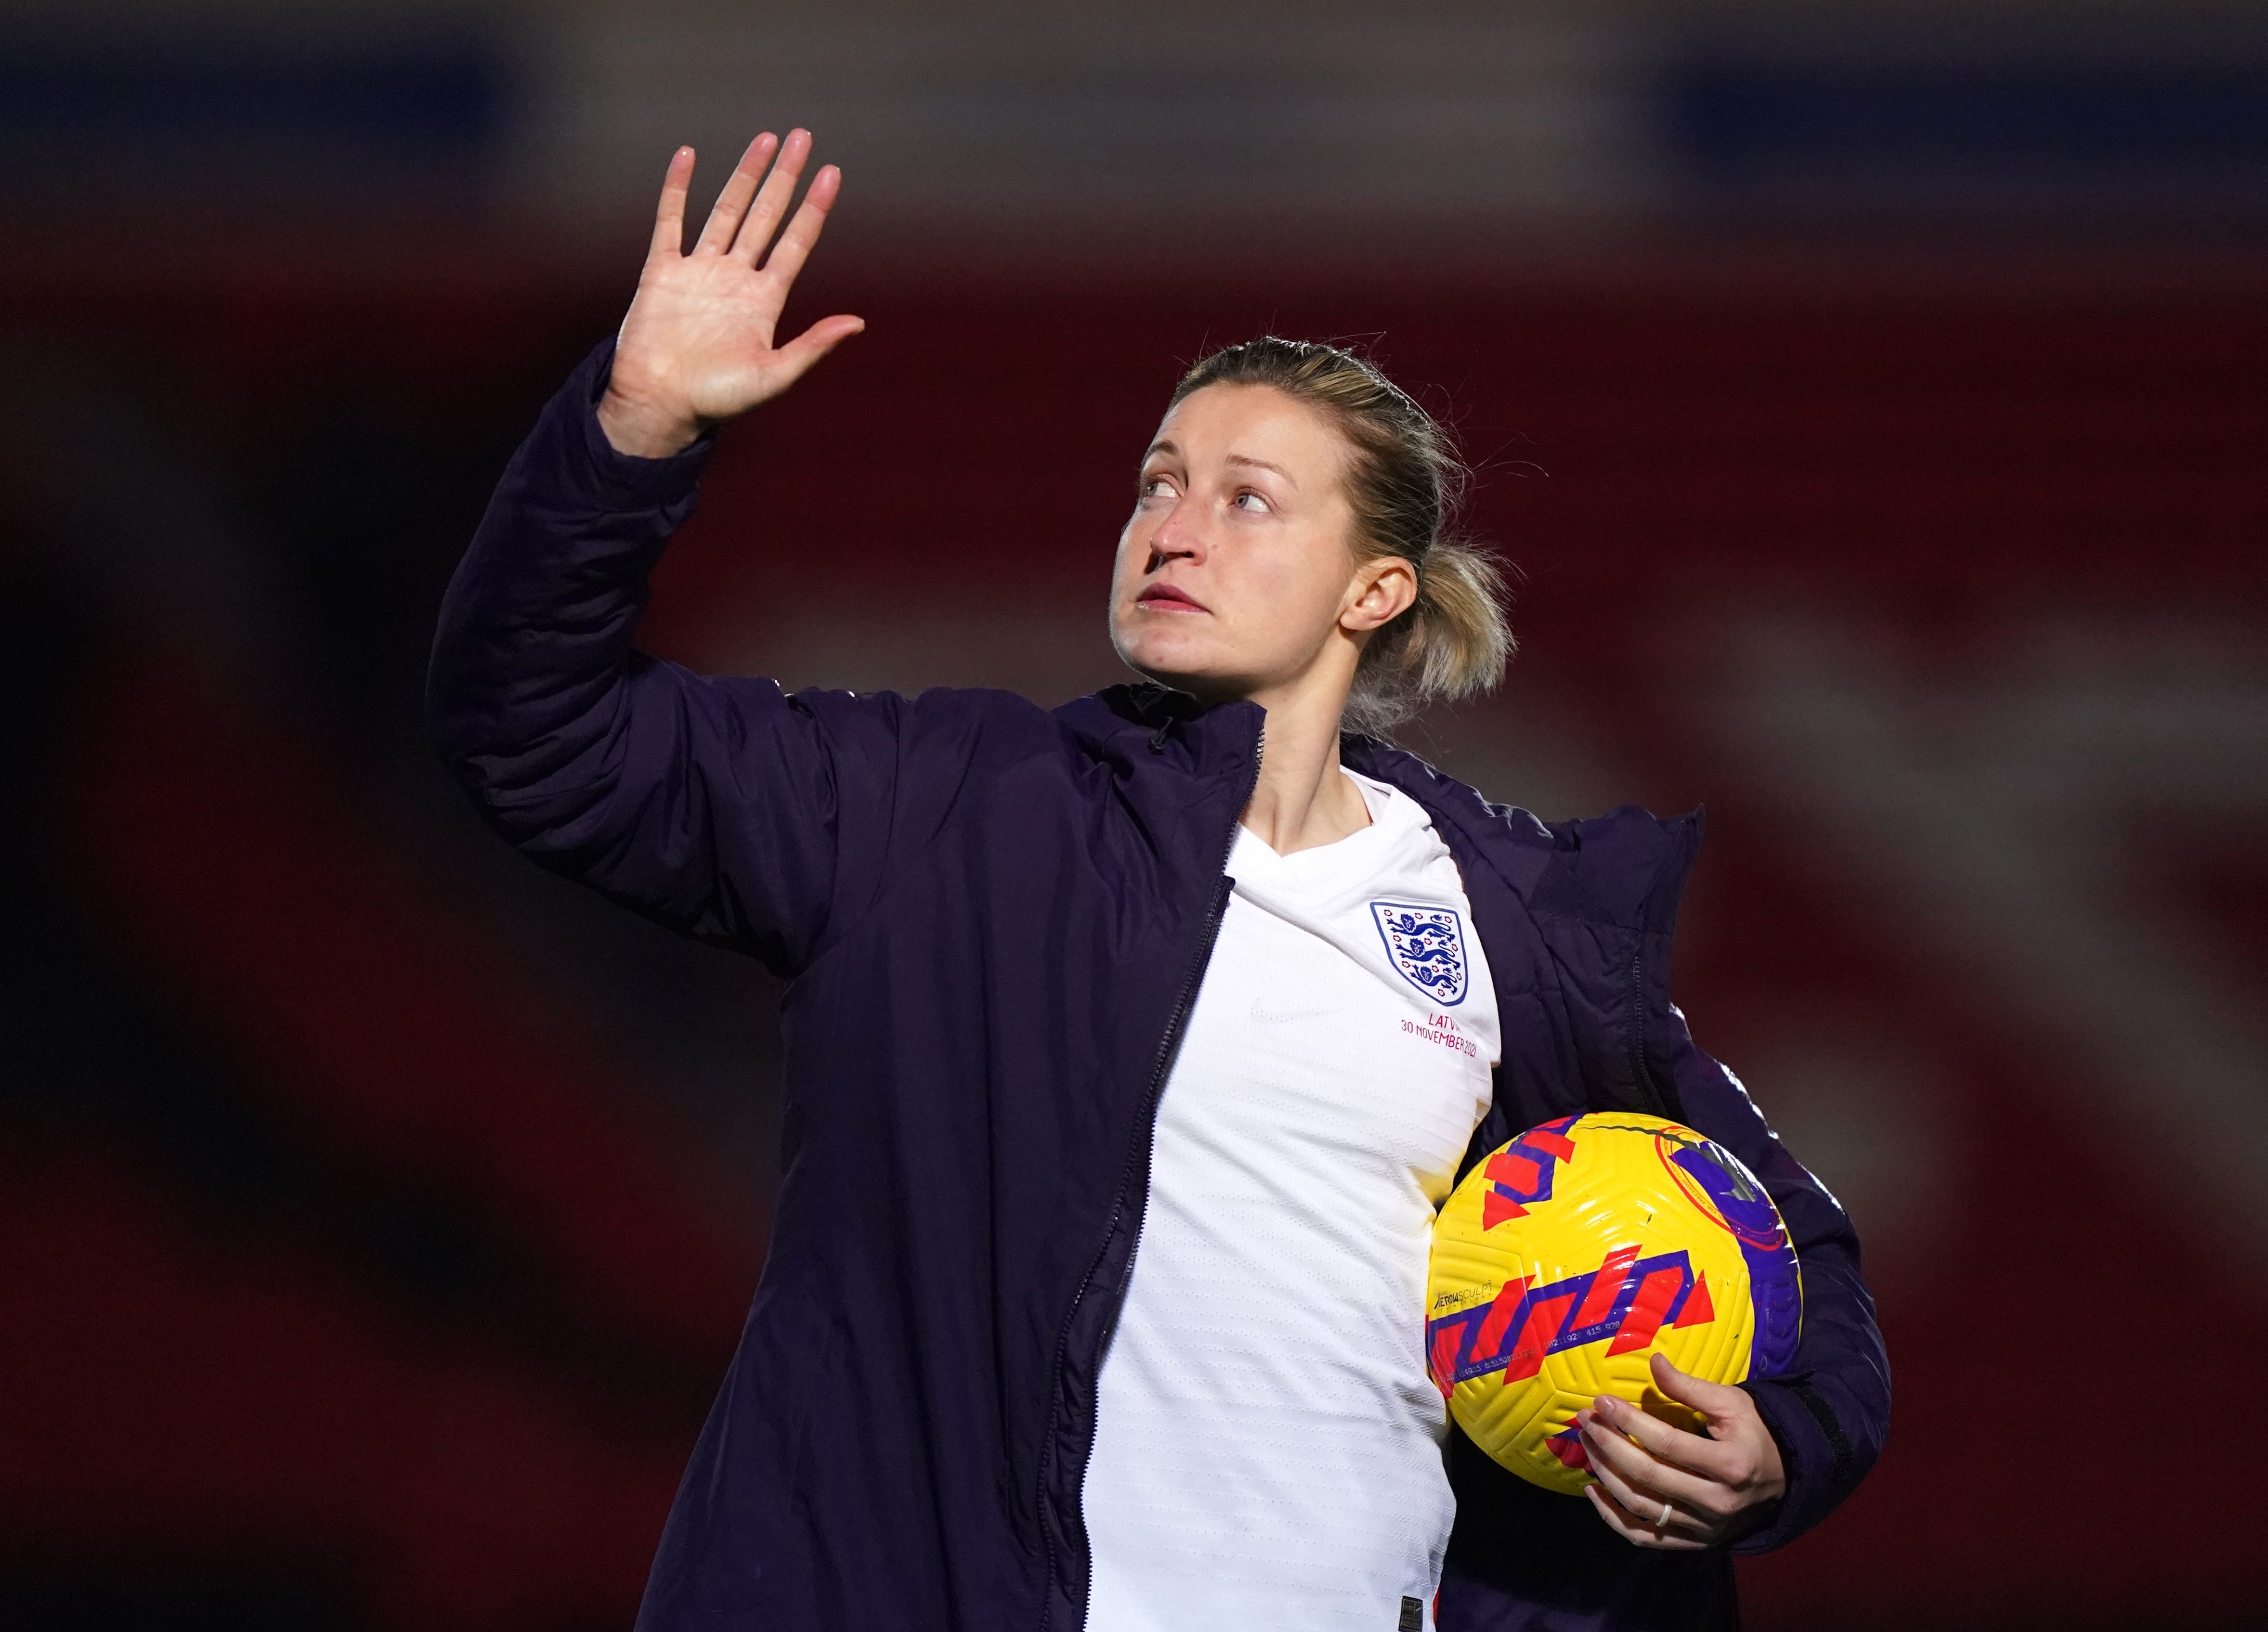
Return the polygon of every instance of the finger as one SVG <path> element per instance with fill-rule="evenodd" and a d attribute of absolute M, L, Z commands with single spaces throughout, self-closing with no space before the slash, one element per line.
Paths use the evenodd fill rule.
<path fill-rule="evenodd" d="M 1663 1501 L 1671 1499 L 1667 1492 L 1653 1489 L 1648 1474 L 1655 1465 L 1621 1437 L 1596 1425 L 1586 1423 L 1580 1427 L 1590 1472 L 1625 1509 L 1633 1513 L 1659 1513 Z"/>
<path fill-rule="evenodd" d="M 1705 1514 L 1697 1515 L 1668 1494 L 1625 1477 L 1623 1471 L 1599 1459 L 1594 1454 L 1590 1467 L 1598 1486 L 1631 1523 L 1653 1534 L 1705 1540 L 1714 1533 L 1715 1521 Z"/>
<path fill-rule="evenodd" d="M 1654 1459 L 1604 1423 L 1585 1423 L 1582 1445 L 1590 1455 L 1590 1470 L 1620 1503 L 1635 1514 L 1659 1514 L 1665 1501 L 1690 1512 L 1707 1512 L 1714 1499 L 1704 1482 Z"/>
<path fill-rule="evenodd" d="M 786 211 L 814 143 L 809 130 L 799 128 L 792 130 L 778 151 L 777 159 L 755 195 L 754 205 L 733 244 L 732 253 L 751 266 L 759 258 Z"/>
<path fill-rule="evenodd" d="M 1594 1402 L 1591 1414 L 1608 1428 L 1627 1437 L 1657 1460 L 1710 1480 L 1725 1481 L 1742 1472 L 1744 1459 L 1737 1446 L 1668 1423 L 1641 1408 L 1613 1396 L 1602 1396 Z"/>
<path fill-rule="evenodd" d="M 683 223 L 687 196 L 695 163 L 695 151 L 690 146 L 681 146 L 673 155 L 666 171 L 657 210 L 655 227 L 650 247 L 650 255 L 681 255 Z"/>
<path fill-rule="evenodd" d="M 1737 1387 L 1706 1381 L 1681 1371 L 1659 1350 L 1650 1356 L 1650 1369 L 1656 1386 L 1670 1399 L 1691 1407 L 1713 1419 L 1737 1409 L 1749 1397 Z"/>
<path fill-rule="evenodd" d="M 1664 1550 L 1701 1550 L 1706 1544 L 1700 1540 L 1662 1532 L 1648 1526 L 1621 1508 L 1596 1485 L 1585 1487 L 1585 1494 L 1602 1519 L 1621 1537 L 1637 1546 Z"/>
<path fill-rule="evenodd" d="M 1646 1545 L 1653 1540 L 1653 1536 L 1595 1483 L 1583 1487 L 1583 1493 L 1602 1520 L 1624 1539 L 1638 1545 Z"/>
<path fill-rule="evenodd" d="M 1613 1499 L 1602 1486 L 1586 1486 L 1586 1492 L 1591 1498 L 1594 1510 L 1616 1530 L 1636 1545 L 1666 1550 L 1697 1550 L 1709 1545 L 1707 1539 L 1677 1533 L 1650 1522 L 1647 1517 L 1631 1513 Z"/>
<path fill-rule="evenodd" d="M 1593 1473 L 1613 1485 L 1615 1494 L 1635 1513 L 1658 1513 L 1664 1499 L 1705 1519 L 1715 1518 L 1731 1493 L 1720 1481 L 1694 1475 L 1656 1459 L 1604 1422 L 1595 1418 L 1587 1421 L 1579 1413 L 1578 1424 Z"/>
<path fill-rule="evenodd" d="M 823 229 L 828 214 L 840 192 L 841 173 L 836 165 L 824 166 L 814 178 L 802 204 L 765 263 L 765 270 L 792 283 L 801 268 Z"/>
<path fill-rule="evenodd" d="M 760 133 L 751 143 L 713 205 L 696 247 L 696 252 L 722 253 L 728 248 L 779 143 L 776 136 L 770 131 Z"/>
<path fill-rule="evenodd" d="M 776 352 L 772 376 L 779 391 L 792 385 L 843 340 L 863 331 L 865 325 L 863 319 L 845 314 L 823 319 Z"/>

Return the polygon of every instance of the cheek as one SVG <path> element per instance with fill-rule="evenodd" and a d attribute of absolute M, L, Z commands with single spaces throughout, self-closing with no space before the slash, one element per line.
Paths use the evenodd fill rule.
<path fill-rule="evenodd" d="M 1347 581 L 1335 550 L 1325 540 L 1302 540 L 1288 541 L 1288 548 L 1266 553 L 1252 561 L 1249 583 L 1255 607 L 1272 627 L 1287 636 L 1319 633 L 1330 624 Z"/>
<path fill-rule="evenodd" d="M 1146 539 L 1143 537 L 1138 517 L 1123 529 L 1114 554 L 1112 568 L 1112 587 L 1114 599 L 1123 598 L 1139 574 L 1139 569 L 1148 555 Z"/>

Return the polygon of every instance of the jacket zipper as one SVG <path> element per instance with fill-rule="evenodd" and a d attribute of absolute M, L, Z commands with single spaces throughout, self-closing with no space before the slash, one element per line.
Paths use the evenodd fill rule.
<path fill-rule="evenodd" d="M 1645 1016 L 1645 996 L 1641 951 L 1634 945 L 1628 965 L 1631 1006 L 1630 1033 L 1630 1051 L 1635 1084 L 1648 1114 L 1667 1118 L 1666 1104 L 1646 1062 L 1644 1039 Z"/>
<path fill-rule="evenodd" d="M 1166 1077 L 1217 937 L 1231 888 L 1226 871 L 1243 811 L 1256 786 L 1265 734 L 1264 718 L 1254 747 L 1251 771 L 1221 847 L 1219 877 L 1196 952 L 1178 991 L 1152 1065 L 1139 1120 L 1140 1130 L 1124 1161 L 1106 1231 L 1085 1271 L 1059 1332 L 1053 1371 L 1053 1385 L 1035 1494 L 1041 1507 L 1039 1520 L 1048 1565 L 1042 1605 L 1041 1632 L 1046 1632 L 1052 1614 L 1052 1595 L 1058 1562 L 1045 1511 L 1063 1398 L 1063 1374 L 1071 1328 L 1103 1258 L 1123 1218 L 1138 1161 L 1146 1164 L 1154 1148 L 1155 1120 Z M 1130 1267 L 1138 1250 L 1142 1226 L 1138 1224 L 1128 1261 Z"/>

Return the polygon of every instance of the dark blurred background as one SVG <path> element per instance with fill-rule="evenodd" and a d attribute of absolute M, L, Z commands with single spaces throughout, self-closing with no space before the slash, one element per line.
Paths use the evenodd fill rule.
<path fill-rule="evenodd" d="M 699 665 L 839 686 L 1006 683 L 1052 702 L 1113 678 L 1101 599 L 1137 455 L 1181 364 L 1256 330 L 1360 340 L 1454 423 L 1480 470 L 1472 518 L 1521 565 L 1520 656 L 1501 698 L 1413 726 L 1409 745 L 1543 815 L 1710 806 L 1675 974 L 1682 1005 L 1859 1220 L 1896 1371 L 1897 1423 L 1878 1473 L 1821 1532 L 1742 1570 L 1756 1627 L 2098 1628 L 2256 1625 L 2268 1244 L 2268 18 L 2257 4 L 1999 0 L 1258 5 L 836 4 L 18 2 L 0 26 L 0 1627 L 561 1632 L 622 1627 L 762 1260 L 777 1126 L 776 985 L 751 965 L 683 945 L 538 873 L 488 837 L 439 771 L 419 724 L 423 656 L 445 581 L 505 458 L 558 379 L 620 317 L 671 146 L 700 146 L 702 202 L 755 129 L 810 123 L 848 186 L 791 320 L 856 310 L 871 331 L 724 442 L 701 514 L 665 564 L 646 643 Z"/>

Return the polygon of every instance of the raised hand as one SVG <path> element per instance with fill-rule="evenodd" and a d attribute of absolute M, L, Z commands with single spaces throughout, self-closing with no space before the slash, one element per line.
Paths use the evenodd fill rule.
<path fill-rule="evenodd" d="M 652 243 L 616 343 L 610 383 L 598 411 L 600 424 L 617 451 L 646 457 L 664 457 L 685 449 L 704 428 L 780 394 L 839 342 L 864 329 L 863 319 L 843 314 L 822 319 L 785 345 L 775 347 L 775 329 L 791 286 L 816 241 L 840 187 L 840 171 L 831 165 L 820 170 L 767 258 L 763 253 L 785 214 L 812 146 L 810 133 L 798 128 L 782 143 L 770 131 L 755 137 L 722 191 L 692 251 L 683 250 L 684 213 L 696 154 L 682 147 L 672 158 L 660 195 Z"/>
<path fill-rule="evenodd" d="M 1596 1482 L 1584 1491 L 1606 1524 L 1635 1545 L 1669 1550 L 1691 1550 L 1736 1540 L 1765 1518 L 1764 1510 L 1786 1489 L 1784 1466 L 1777 1443 L 1745 1391 L 1692 1378 L 1656 1352 L 1649 1362 L 1655 1386 L 1662 1394 L 1698 1412 L 1709 1430 L 1705 1436 L 1677 1428 L 1618 1398 L 1602 1397 L 1575 1416 Z"/>

